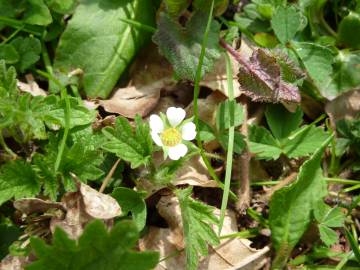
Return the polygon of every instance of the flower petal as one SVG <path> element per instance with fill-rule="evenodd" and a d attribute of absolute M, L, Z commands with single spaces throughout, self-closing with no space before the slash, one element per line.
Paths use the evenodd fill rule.
<path fill-rule="evenodd" d="M 196 136 L 196 127 L 194 123 L 192 122 L 188 122 L 190 123 L 187 123 L 183 126 L 181 131 L 182 133 L 182 138 L 185 140 L 189 140 L 187 141 L 193 140 Z"/>
<path fill-rule="evenodd" d="M 173 160 L 177 160 L 182 157 L 185 156 L 188 150 L 186 145 L 184 144 L 179 144 L 173 147 L 170 147 L 168 151 L 169 158 Z"/>
<path fill-rule="evenodd" d="M 159 133 L 163 131 L 164 127 L 164 125 L 162 120 L 159 115 L 153 114 L 150 116 L 150 120 L 149 122 L 152 133 L 153 132 Z"/>
<path fill-rule="evenodd" d="M 155 143 L 156 144 L 159 146 L 163 146 L 163 144 L 159 135 L 157 132 L 151 132 L 151 136 L 153 140 Z"/>
<path fill-rule="evenodd" d="M 181 123 L 182 121 L 185 117 L 186 113 L 184 109 L 180 108 L 173 107 L 169 107 L 167 110 L 166 114 L 169 121 L 171 125 L 172 126 L 174 127 Z"/>

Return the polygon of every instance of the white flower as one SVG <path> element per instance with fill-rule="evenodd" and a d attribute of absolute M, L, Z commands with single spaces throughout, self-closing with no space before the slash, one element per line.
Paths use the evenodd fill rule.
<path fill-rule="evenodd" d="M 188 120 L 183 121 L 185 117 L 186 113 L 182 108 L 170 107 L 167 109 L 166 116 L 163 114 L 158 115 L 154 114 L 150 116 L 150 122 L 151 134 L 152 138 L 157 145 L 162 147 L 164 151 L 166 158 L 167 154 L 171 160 L 177 160 L 182 157 L 185 156 L 188 150 L 187 146 L 182 141 L 189 141 L 193 140 L 196 136 L 196 128 L 195 124 L 188 119 Z"/>

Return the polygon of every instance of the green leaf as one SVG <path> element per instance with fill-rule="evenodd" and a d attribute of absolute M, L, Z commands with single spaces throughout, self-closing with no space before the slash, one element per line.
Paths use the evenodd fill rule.
<path fill-rule="evenodd" d="M 204 204 L 191 198 L 192 188 L 190 187 L 182 190 L 176 190 L 176 194 L 179 200 L 181 211 L 185 241 L 185 246 L 187 269 L 192 270 L 196 270 L 200 256 L 206 256 L 208 253 L 208 243 L 211 245 L 218 245 L 220 241 L 210 225 L 218 224 L 218 219 L 213 215 L 214 208 Z"/>
<path fill-rule="evenodd" d="M 215 131 L 214 131 L 212 127 L 205 122 L 201 120 L 199 120 L 198 132 L 197 135 L 200 139 L 201 140 L 205 142 L 208 142 L 212 140 L 216 139 Z"/>
<path fill-rule="evenodd" d="M 346 217 L 344 213 L 342 211 L 340 207 L 331 208 L 331 207 L 326 204 L 322 201 L 319 201 L 314 210 L 314 215 L 317 221 L 322 224 L 329 227 L 342 227 L 344 223 Z"/>
<path fill-rule="evenodd" d="M 127 19 L 134 20 L 145 25 L 154 26 L 155 10 L 152 1 L 144 0 L 126 0 L 122 1 L 102 0 L 84 0 L 78 5 L 73 16 L 67 25 L 66 29 L 60 39 L 54 62 L 54 70 L 60 79 L 67 78 L 67 74 L 78 67 L 83 71 L 82 82 L 86 94 L 91 97 L 99 97 L 106 98 L 110 93 L 121 75 L 125 70 L 142 45 L 150 38 L 149 34 L 123 21 L 123 19 Z"/>
<path fill-rule="evenodd" d="M 153 36 L 153 40 L 158 46 L 160 51 L 172 65 L 177 76 L 181 79 L 185 79 L 194 81 L 201 49 L 201 45 L 207 22 L 208 12 L 201 10 L 197 10 L 191 17 L 184 28 L 178 23 L 174 21 L 171 17 L 166 14 L 162 13 L 159 19 L 157 31 Z M 219 35 L 220 25 L 213 19 L 208 37 L 208 40 L 201 72 L 201 77 L 207 72 L 211 71 L 215 60 L 220 57 Z"/>
<path fill-rule="evenodd" d="M 354 49 L 360 49 L 360 36 L 356 34 L 354 34 L 354 30 L 360 28 L 360 16 L 358 13 L 354 12 L 351 11 L 347 16 L 343 18 L 339 25 L 338 33 L 338 37 L 339 41 L 340 42 Z"/>
<path fill-rule="evenodd" d="M 27 5 L 28 3 L 23 19 L 25 23 L 36 25 L 49 25 L 52 21 L 52 17 L 49 10 L 47 6 L 44 2 L 43 0 L 27 0 Z"/>
<path fill-rule="evenodd" d="M 282 44 L 285 44 L 293 38 L 299 29 L 301 25 L 301 17 L 294 5 L 283 7 L 285 6 L 279 6 L 276 10 L 271 19 L 271 24 L 274 31 L 277 37 Z"/>
<path fill-rule="evenodd" d="M 227 100 L 219 104 L 216 113 L 216 128 L 220 131 L 222 131 L 230 128 L 231 124 L 230 118 L 230 111 L 229 109 L 231 101 Z M 244 115 L 243 114 L 243 107 L 239 104 L 235 102 L 233 103 L 234 109 L 234 120 L 233 118 L 234 123 L 234 127 L 236 127 L 242 124 Z"/>
<path fill-rule="evenodd" d="M 20 71 L 21 72 L 23 72 L 29 68 L 34 64 L 40 59 L 41 47 L 41 43 L 39 39 L 32 37 L 17 37 L 10 43 L 17 51 L 20 57 L 20 61 L 15 65 Z"/>
<path fill-rule="evenodd" d="M 298 177 L 296 182 L 289 186 L 276 191 L 272 197 L 270 202 L 269 223 L 272 234 L 272 239 L 274 247 L 277 252 L 277 255 L 273 266 L 280 268 L 284 266 L 291 251 L 298 242 L 306 230 L 311 221 L 311 213 L 316 206 L 318 201 L 322 199 L 327 193 L 327 185 L 322 173 L 320 165 L 322 155 L 326 146 L 330 142 L 330 138 L 322 144 L 322 145 L 311 158 L 302 165 L 299 172 Z"/>
<path fill-rule="evenodd" d="M 46 0 L 46 2 L 49 8 L 54 11 L 61 14 L 66 14 L 70 12 L 74 7 L 75 3 L 75 0 Z"/>
<path fill-rule="evenodd" d="M 131 167 L 136 168 L 142 165 L 147 165 L 151 157 L 152 149 L 152 141 L 148 124 L 144 122 L 140 122 L 140 120 L 138 117 L 137 123 L 136 132 L 134 133 L 132 128 L 127 119 L 123 117 L 118 117 L 115 124 L 115 128 L 107 127 L 102 130 L 103 134 L 108 138 L 108 141 L 103 144 L 102 148 L 117 155 L 119 157 L 131 163 Z"/>
<path fill-rule="evenodd" d="M 30 164 L 24 161 L 17 160 L 4 164 L 0 169 L 0 205 L 6 201 L 12 198 L 19 199 L 19 198 L 36 196 L 40 191 L 40 183 L 38 178 L 35 172 L 32 168 Z"/>
<path fill-rule="evenodd" d="M 147 210 L 145 202 L 141 194 L 131 189 L 122 187 L 117 187 L 119 188 L 115 188 L 111 194 L 111 196 L 115 198 L 119 204 L 123 213 L 128 214 L 126 213 L 131 212 L 135 223 L 136 223 L 138 230 L 141 231 L 145 227 L 147 214 Z"/>
<path fill-rule="evenodd" d="M 162 163 L 156 170 L 156 171 L 152 177 L 152 181 L 157 185 L 164 185 L 169 184 L 173 180 L 176 175 L 177 170 L 182 166 L 186 158 L 187 157 L 177 160 L 173 160 L 165 162 Z"/>
<path fill-rule="evenodd" d="M 234 135 L 234 147 L 233 149 L 235 153 L 240 154 L 241 154 L 244 149 L 246 145 L 246 144 L 244 140 L 244 136 L 239 132 L 235 132 Z M 228 141 L 229 133 L 227 130 L 219 135 L 219 141 L 224 149 L 226 150 L 228 146 Z"/>
<path fill-rule="evenodd" d="M 338 239 L 338 236 L 334 230 L 325 225 L 321 224 L 319 226 L 319 231 L 321 240 L 328 246 L 330 246 L 335 243 Z"/>
<path fill-rule="evenodd" d="M 65 232 L 58 228 L 56 228 L 53 238 L 52 245 L 48 245 L 42 240 L 38 238 L 31 238 L 31 245 L 37 255 L 37 260 L 26 267 L 25 270 L 43 270 L 47 269 L 56 270 L 74 270 L 85 269 L 94 270 L 98 269 L 107 270 L 142 270 L 153 269 L 158 262 L 159 256 L 157 252 L 136 252 L 132 250 L 138 238 L 138 232 L 135 225 L 132 222 L 124 221 L 117 223 L 109 233 L 101 220 L 96 220 L 87 226 L 78 241 L 70 239 Z"/>
<path fill-rule="evenodd" d="M 330 134 L 326 132 L 321 128 L 313 125 L 309 125 L 303 127 L 297 131 L 295 131 L 293 135 L 288 138 L 281 143 L 283 151 L 289 158 L 293 158 L 310 155 L 315 152 L 322 143 L 329 138 Z"/>
<path fill-rule="evenodd" d="M 358 241 L 350 232 L 350 231 L 345 228 L 345 235 L 350 245 L 353 252 L 358 263 L 360 263 L 360 250 Z"/>
<path fill-rule="evenodd" d="M 215 17 L 219 16 L 225 12 L 228 6 L 229 2 L 228 0 L 214 0 L 214 7 L 213 14 Z M 208 8 L 210 3 L 209 2 L 208 0 L 194 0 L 192 3 L 193 6 L 195 10 L 203 10 Z"/>
<path fill-rule="evenodd" d="M 320 45 L 313 43 L 299 42 L 293 44 L 297 53 L 304 65 L 310 77 L 319 89 L 321 93 L 324 97 L 331 97 L 336 96 L 337 93 L 333 93 L 332 89 L 329 89 L 329 86 L 332 79 L 332 75 L 333 67 L 332 69 L 333 57 L 332 52 L 328 49 Z"/>
<path fill-rule="evenodd" d="M 165 3 L 167 13 L 171 16 L 176 17 L 180 16 L 188 7 L 190 3 L 190 1 L 188 0 L 164 0 L 164 5 Z"/>
<path fill-rule="evenodd" d="M 280 147 L 279 143 L 271 134 L 267 129 L 255 125 L 249 126 L 249 144 L 250 152 L 255 153 L 258 158 L 265 159 L 278 159 L 282 151 Z"/>
<path fill-rule="evenodd" d="M 21 231 L 17 226 L 5 224 L 0 224 L 0 240 L 1 238 L 0 247 L 0 260 L 2 260 L 5 256 L 9 254 L 9 246 L 21 236 Z"/>
<path fill-rule="evenodd" d="M 272 133 L 276 138 L 280 140 L 289 136 L 291 132 L 292 132 L 298 128 L 302 121 L 303 112 L 299 106 L 294 113 L 288 111 L 283 105 L 276 105 L 268 104 L 265 113 L 266 119 Z"/>
<path fill-rule="evenodd" d="M 5 63 L 9 64 L 13 64 L 19 61 L 20 57 L 20 56 L 14 47 L 15 46 L 13 46 L 9 44 L 0 44 L 0 59 L 6 60 L 5 61 Z"/>

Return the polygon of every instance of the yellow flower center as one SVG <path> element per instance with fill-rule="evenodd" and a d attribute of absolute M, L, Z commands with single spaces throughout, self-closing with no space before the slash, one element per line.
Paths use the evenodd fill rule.
<path fill-rule="evenodd" d="M 180 133 L 177 129 L 173 128 L 169 128 L 165 130 L 162 133 L 160 137 L 162 142 L 165 146 L 172 147 L 180 143 L 182 138 Z"/>

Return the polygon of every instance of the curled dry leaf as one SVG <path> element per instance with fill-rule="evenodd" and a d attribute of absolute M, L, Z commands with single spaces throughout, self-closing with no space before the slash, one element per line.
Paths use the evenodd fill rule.
<path fill-rule="evenodd" d="M 14 207 L 21 212 L 26 214 L 29 215 L 33 213 L 43 213 L 51 209 L 59 209 L 65 211 L 65 209 L 62 203 L 55 202 L 42 200 L 43 199 L 33 198 L 23 198 L 25 199 L 20 199 L 15 201 L 14 203 Z"/>
<path fill-rule="evenodd" d="M 339 96 L 326 104 L 325 111 L 329 115 L 333 125 L 339 120 L 343 119 L 347 119 L 349 120 L 354 118 L 359 115 L 360 111 L 360 89 L 356 90 L 350 91 Z"/>
<path fill-rule="evenodd" d="M 150 249 L 159 251 L 162 259 L 172 254 L 176 254 L 180 251 L 179 255 L 170 257 L 161 261 L 155 269 L 157 270 L 172 269 L 186 269 L 186 260 L 181 243 L 183 243 L 182 234 L 179 237 L 179 231 L 182 231 L 182 223 L 177 221 L 181 220 L 181 213 L 178 200 L 173 196 L 163 196 L 160 200 L 157 206 L 159 213 L 168 223 L 170 228 L 163 228 L 151 227 L 143 239 L 140 240 L 139 246 L 141 250 L 146 250 Z M 222 240 L 219 246 L 210 248 L 209 252 L 209 256 L 201 260 L 198 269 L 204 270 L 233 269 L 250 270 L 261 269 L 266 261 L 265 255 L 270 251 L 269 246 L 258 250 L 250 247 L 251 241 L 247 239 L 232 238 Z M 221 235 L 225 235 L 232 234 L 237 232 L 237 224 L 235 215 L 232 211 L 227 211 L 225 217 L 224 223 Z M 220 210 L 216 209 L 215 215 L 220 216 Z"/>
<path fill-rule="evenodd" d="M 47 94 L 45 90 L 41 89 L 34 79 L 32 75 L 31 74 L 27 74 L 25 77 L 27 81 L 27 83 L 17 81 L 17 86 L 21 91 L 30 93 L 31 95 L 36 96 L 47 96 Z"/>
<path fill-rule="evenodd" d="M 228 85 L 227 81 L 226 62 L 225 56 L 223 54 L 220 59 L 215 63 L 214 67 L 211 72 L 206 75 L 200 83 L 201 86 L 205 86 L 213 90 L 217 90 L 221 92 L 226 96 L 229 97 Z M 241 95 L 240 86 L 236 76 L 238 72 L 239 68 L 239 63 L 233 59 L 230 55 L 230 60 L 232 65 L 233 75 L 233 85 L 234 97 L 236 98 Z"/>

